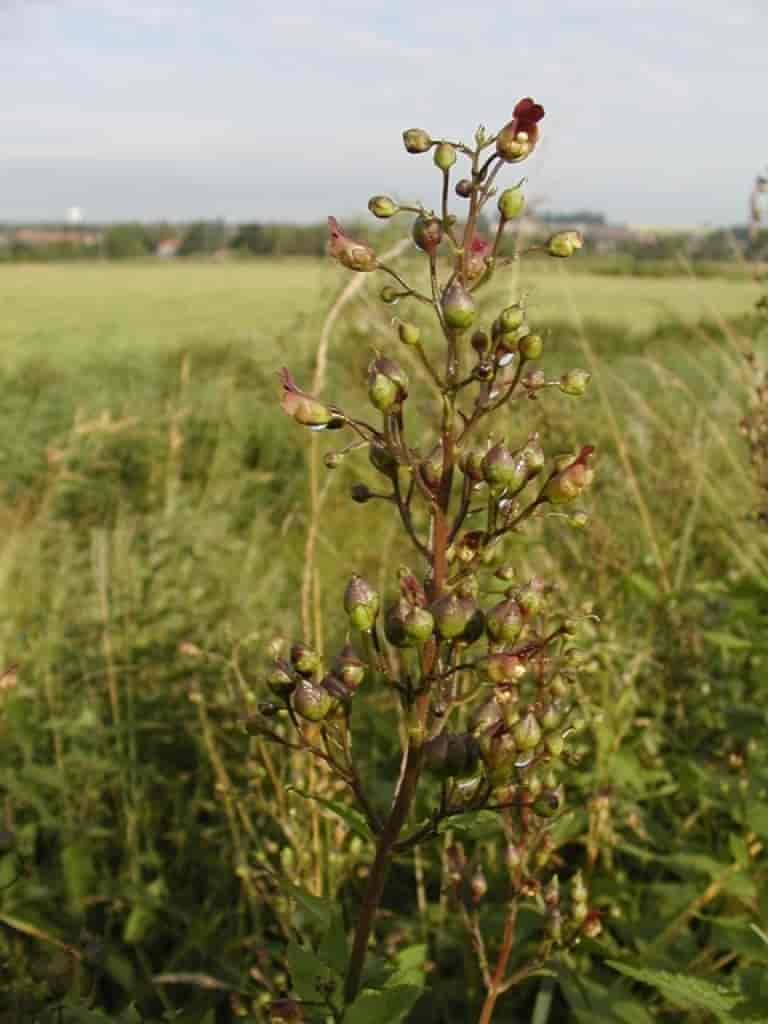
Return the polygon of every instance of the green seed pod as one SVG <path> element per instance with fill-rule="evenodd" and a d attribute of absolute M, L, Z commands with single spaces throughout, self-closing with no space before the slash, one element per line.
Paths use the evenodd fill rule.
<path fill-rule="evenodd" d="M 581 369 L 573 369 L 563 374 L 559 381 L 559 387 L 562 392 L 570 396 L 579 397 L 585 394 L 589 382 L 591 378 L 591 374 Z"/>
<path fill-rule="evenodd" d="M 536 433 L 531 436 L 526 443 L 522 451 L 528 465 L 528 474 L 529 478 L 536 476 L 544 467 L 546 460 L 544 451 L 539 441 L 539 435 Z"/>
<path fill-rule="evenodd" d="M 453 145 L 444 142 L 439 144 L 436 148 L 433 157 L 434 162 L 437 167 L 445 173 L 456 163 L 457 155 L 456 151 Z"/>
<path fill-rule="evenodd" d="M 465 642 L 472 642 L 479 637 L 478 630 L 482 633 L 482 614 L 473 599 L 461 598 L 456 593 L 451 593 L 439 598 L 432 606 L 431 611 L 433 615 L 436 629 L 440 637 L 445 640 L 461 640 Z M 473 639 L 467 639 L 470 635 Z"/>
<path fill-rule="evenodd" d="M 386 357 L 378 356 L 369 364 L 367 381 L 369 398 L 376 409 L 382 412 L 387 412 L 399 407 L 408 396 L 409 384 L 407 375 L 398 363 Z"/>
<path fill-rule="evenodd" d="M 332 708 L 333 698 L 325 687 L 316 685 L 306 680 L 301 680 L 294 691 L 292 697 L 292 705 L 295 713 L 308 721 L 316 723 L 321 721 L 327 717 Z"/>
<path fill-rule="evenodd" d="M 564 716 L 564 712 L 563 705 L 556 701 L 551 704 L 546 705 L 542 710 L 540 717 L 541 726 L 546 730 L 551 730 L 555 729 L 562 723 Z"/>
<path fill-rule="evenodd" d="M 474 299 L 457 278 L 443 292 L 441 303 L 443 315 L 446 325 L 454 331 L 463 331 L 469 328 L 475 320 L 477 311 Z"/>
<path fill-rule="evenodd" d="M 279 659 L 275 659 L 268 669 L 266 680 L 267 685 L 271 692 L 280 697 L 288 697 L 293 691 L 297 683 L 297 678 L 295 673 L 287 663 Z"/>
<path fill-rule="evenodd" d="M 545 746 L 549 754 L 554 757 L 561 757 L 565 746 L 565 741 L 559 733 L 553 732 L 545 735 L 544 740 Z"/>
<path fill-rule="evenodd" d="M 398 334 L 402 343 L 410 346 L 414 346 L 419 344 L 421 333 L 420 329 L 415 325 L 401 321 L 398 325 Z"/>
<path fill-rule="evenodd" d="M 490 438 L 484 442 L 476 445 L 463 451 L 460 456 L 459 461 L 459 465 L 463 473 L 474 483 L 480 483 L 484 481 L 483 466 L 483 461 L 490 449 L 491 445 Z"/>
<path fill-rule="evenodd" d="M 388 219 L 395 215 L 399 210 L 399 206 L 390 198 L 386 196 L 373 196 L 368 203 L 368 209 L 374 216 L 380 219 Z"/>
<path fill-rule="evenodd" d="M 308 677 L 312 675 L 320 669 L 321 665 L 321 661 L 320 657 L 315 650 L 303 643 L 297 643 L 292 646 L 290 652 L 290 657 L 291 663 L 295 670 L 303 676 Z"/>
<path fill-rule="evenodd" d="M 404 598 L 400 599 L 388 609 L 385 618 L 385 634 L 389 642 L 395 647 L 406 648 L 417 646 L 421 646 L 429 640 L 434 630 L 434 620 L 432 615 L 427 609 L 412 606 Z"/>
<path fill-rule="evenodd" d="M 412 235 L 414 242 L 418 248 L 427 253 L 433 253 L 441 243 L 443 235 L 443 229 L 441 220 L 420 215 L 414 221 L 412 228 Z"/>
<path fill-rule="evenodd" d="M 504 221 L 510 220 L 518 217 L 523 213 L 525 206 L 525 198 L 519 186 L 504 190 L 499 196 L 497 203 L 497 207 L 501 216 Z"/>
<path fill-rule="evenodd" d="M 522 751 L 529 751 L 534 749 L 539 744 L 542 734 L 541 728 L 533 712 L 529 710 L 516 725 L 513 731 L 513 735 L 517 748 Z"/>
<path fill-rule="evenodd" d="M 346 587 L 344 597 L 344 607 L 353 626 L 363 632 L 371 630 L 376 620 L 379 608 L 379 595 L 366 580 L 355 573 Z"/>
<path fill-rule="evenodd" d="M 354 649 L 350 644 L 346 644 L 340 653 L 334 660 L 332 664 L 333 673 L 349 690 L 353 691 L 357 689 L 363 681 L 365 676 L 365 665 L 358 657 Z"/>
<path fill-rule="evenodd" d="M 502 334 L 516 331 L 524 324 L 525 318 L 525 312 L 523 308 L 519 303 L 515 303 L 502 311 L 498 318 L 498 322 L 499 326 L 498 333 Z"/>
<path fill-rule="evenodd" d="M 515 598 L 524 616 L 529 617 L 537 614 L 541 611 L 543 604 L 545 585 L 543 580 L 538 577 L 533 577 L 528 582 L 515 591 Z"/>
<path fill-rule="evenodd" d="M 595 474 L 588 461 L 594 450 L 591 446 L 584 447 L 576 460 L 560 471 L 548 481 L 542 493 L 543 497 L 553 504 L 560 504 L 569 502 L 580 496 L 592 483 Z"/>
<path fill-rule="evenodd" d="M 529 360 L 535 360 L 541 357 L 543 350 L 543 340 L 539 334 L 528 334 L 519 340 L 518 346 L 518 350 L 522 358 Z"/>
<path fill-rule="evenodd" d="M 426 131 L 419 129 L 409 129 L 403 132 L 403 139 L 404 145 L 407 151 L 412 154 L 420 154 L 428 151 L 433 145 L 431 138 Z"/>
<path fill-rule="evenodd" d="M 527 464 L 520 454 L 511 452 L 502 440 L 489 450 L 484 457 L 482 463 L 483 478 L 488 485 L 496 491 L 507 490 L 517 491 L 527 481 Z"/>
<path fill-rule="evenodd" d="M 519 637 L 522 630 L 523 617 L 519 606 L 514 598 L 509 598 L 499 603 L 487 613 L 486 624 L 489 635 L 493 640 L 499 643 L 514 644 Z"/>
<path fill-rule="evenodd" d="M 549 239 L 547 243 L 547 251 L 552 256 L 560 258 L 567 258 L 572 256 L 575 252 L 583 247 L 583 237 L 578 231 L 568 230 L 569 231 L 558 232 Z"/>

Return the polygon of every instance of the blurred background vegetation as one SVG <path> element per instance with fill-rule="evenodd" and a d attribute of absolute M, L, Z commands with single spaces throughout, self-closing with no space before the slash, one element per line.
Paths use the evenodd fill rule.
<path fill-rule="evenodd" d="M 264 745 L 242 727 L 250 690 L 260 697 L 263 646 L 275 635 L 299 638 L 311 444 L 332 447 L 294 428 L 279 411 L 275 372 L 284 363 L 308 386 L 324 319 L 346 281 L 340 271 L 289 247 L 290 261 L 8 265 L 1 272 L 0 670 L 18 666 L 0 679 L 0 1022 L 264 1021 L 268 998 L 290 989 L 284 956 L 288 938 L 316 930 L 325 897 L 352 913 L 370 854 L 347 820 L 300 794 L 340 797 L 320 768 Z M 535 261 L 498 284 L 487 305 L 527 292 L 532 321 L 546 335 L 544 366 L 551 375 L 578 364 L 594 374 L 588 398 L 552 412 L 545 397 L 496 421 L 512 438 L 536 426 L 550 452 L 590 442 L 600 454 L 587 531 L 565 535 L 541 527 L 506 552 L 525 571 L 556 573 L 569 600 L 599 615 L 579 636 L 590 658 L 591 711 L 553 862 L 565 878 L 581 867 L 603 916 L 603 936 L 555 965 L 554 973 L 499 1002 L 499 1023 L 765 1021 L 768 1004 L 768 899 L 764 847 L 768 839 L 765 754 L 767 673 L 768 543 L 756 482 L 761 360 L 768 350 L 758 266 L 732 263 L 722 273 L 667 254 L 643 277 L 636 254 L 593 256 L 592 272 Z M 417 943 L 431 990 L 410 1018 L 430 1024 L 468 1024 L 477 1018 L 478 976 L 444 883 L 439 848 L 403 857 L 386 890 L 380 953 L 390 959 Z M 328 652 L 344 641 L 339 596 L 352 570 L 392 588 L 387 569 L 407 557 L 389 509 L 352 504 L 349 487 L 376 475 L 366 459 L 351 457 L 321 480 L 316 595 Z M 393 353 L 392 309 L 378 302 L 376 282 L 368 282 L 344 308 L 332 335 L 324 397 L 362 408 L 361 378 L 373 345 Z M 396 775 L 396 719 L 385 695 L 363 689 L 357 726 L 375 799 L 383 799 Z M 501 915 L 505 870 L 497 832 L 458 837 L 485 866 L 490 888 L 481 910 L 490 936 Z M 272 253 L 262 235 L 243 229 L 231 246 Z M 222 239 L 202 228 L 180 244 L 217 248 Z M 109 243 L 135 257 L 137 237 L 126 230 Z M 632 977 L 607 961 L 642 969 Z"/>

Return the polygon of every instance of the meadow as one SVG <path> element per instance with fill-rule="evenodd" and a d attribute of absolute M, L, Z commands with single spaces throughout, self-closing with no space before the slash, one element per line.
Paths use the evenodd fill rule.
<path fill-rule="evenodd" d="M 350 486 L 376 477 L 363 458 L 320 478 L 322 513 L 313 524 L 307 471 L 313 454 L 333 446 L 294 429 L 278 409 L 276 371 L 285 364 L 306 385 L 312 380 L 323 324 L 346 281 L 336 267 L 314 261 L 155 264 L 11 265 L 0 267 L 0 667 L 19 665 L 1 687 L 0 1022 L 263 1021 L 268 998 L 289 989 L 284 950 L 294 928 L 311 932 L 318 899 L 352 903 L 368 857 L 350 823 L 300 796 L 304 789 L 338 797 L 300 758 L 269 750 L 242 727 L 251 704 L 265 695 L 260 677 L 264 646 L 273 635 L 300 635 L 308 529 L 316 529 L 313 626 L 323 626 L 329 647 L 343 638 L 338 599 L 351 570 L 376 574 L 403 558 L 388 507 L 361 510 L 349 500 Z M 566 860 L 583 861 L 604 911 L 604 936 L 498 1010 L 499 1024 L 759 1020 L 768 1003 L 768 907 L 763 846 L 768 840 L 768 775 L 764 766 L 768 585 L 768 535 L 756 519 L 757 491 L 739 422 L 751 405 L 754 382 L 744 353 L 768 354 L 768 338 L 755 309 L 762 288 L 752 280 L 597 276 L 534 261 L 523 276 L 493 284 L 497 295 L 524 293 L 545 338 L 545 367 L 554 374 L 576 362 L 594 374 L 590 396 L 554 416 L 543 399 L 524 413 L 555 451 L 586 439 L 600 452 L 589 529 L 554 540 L 544 525 L 521 559 L 525 567 L 559 573 L 571 598 L 600 617 L 590 630 L 592 707 L 582 741 L 583 760 L 567 830 Z M 471 1022 L 479 983 L 447 910 L 441 874 L 408 855 L 388 890 L 387 955 L 419 941 L 434 996 L 409 1018 L 429 1024 Z M 339 310 L 321 383 L 329 400 L 360 379 L 373 346 L 392 352 L 391 309 L 368 282 Z M 383 793 L 393 770 L 390 728 L 373 693 L 360 720 Z M 488 850 L 491 896 L 502 874 L 491 835 L 467 839 Z M 645 965 L 645 976 L 624 976 L 605 964 L 620 959 Z"/>

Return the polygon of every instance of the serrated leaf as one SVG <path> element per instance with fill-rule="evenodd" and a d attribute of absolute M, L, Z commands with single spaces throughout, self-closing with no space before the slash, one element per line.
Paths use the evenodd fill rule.
<path fill-rule="evenodd" d="M 286 957 L 293 988 L 301 1000 L 312 1002 L 317 1002 L 322 994 L 320 990 L 323 982 L 327 982 L 330 977 L 329 968 L 309 949 L 292 941 L 288 944 Z"/>
<path fill-rule="evenodd" d="M 726 1024 L 734 1020 L 729 1014 L 743 1001 L 741 995 L 697 977 L 660 970 L 634 968 L 617 961 L 607 960 L 606 965 L 627 977 L 656 989 L 672 1004 L 683 1009 L 699 1009 L 706 1010 L 716 1015 Z"/>
<path fill-rule="evenodd" d="M 365 818 L 360 812 L 338 801 L 317 796 L 292 786 L 287 788 L 305 799 L 313 801 L 341 818 L 354 834 L 366 841 L 370 841 L 373 837 Z"/>
<path fill-rule="evenodd" d="M 348 1008 L 343 1018 L 343 1024 L 397 1024 L 410 1012 L 422 993 L 423 989 L 415 986 L 400 986 L 381 990 L 364 990 Z"/>

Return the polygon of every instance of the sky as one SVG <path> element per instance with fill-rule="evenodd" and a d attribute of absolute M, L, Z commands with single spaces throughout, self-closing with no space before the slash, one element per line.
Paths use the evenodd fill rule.
<path fill-rule="evenodd" d="M 439 178 L 428 156 L 408 156 L 401 144 L 402 129 L 422 126 L 434 137 L 470 139 L 479 122 L 496 131 L 509 119 L 516 100 L 529 94 L 546 107 L 541 142 L 531 159 L 505 172 L 509 184 L 525 173 L 529 198 L 547 210 L 593 209 L 632 225 L 701 227 L 744 223 L 751 182 L 768 164 L 768 0 L 539 0 L 534 4 L 472 0 L 283 0 L 0 0 L 0 221 L 57 220 L 76 205 L 90 221 L 133 219 L 319 220 L 331 212 L 341 219 L 364 215 L 368 196 L 382 193 L 435 205 Z"/>

